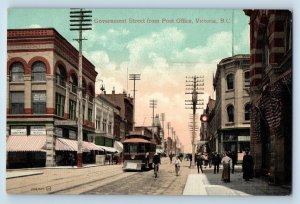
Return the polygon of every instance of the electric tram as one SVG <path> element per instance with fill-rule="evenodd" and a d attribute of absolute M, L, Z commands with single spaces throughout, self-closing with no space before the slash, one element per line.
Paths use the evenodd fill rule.
<path fill-rule="evenodd" d="M 150 168 L 152 168 L 152 163 L 154 155 L 156 151 L 156 143 L 152 142 L 150 139 L 150 137 L 144 134 L 144 131 L 137 131 L 133 132 L 130 132 L 130 133 L 123 142 L 124 151 L 123 152 L 123 158 L 124 162 L 123 165 L 123 169 L 124 171 L 129 170 L 142 170 Z"/>

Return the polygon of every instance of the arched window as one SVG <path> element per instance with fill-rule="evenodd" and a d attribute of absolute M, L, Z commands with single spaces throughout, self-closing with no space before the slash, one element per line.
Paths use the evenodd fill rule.
<path fill-rule="evenodd" d="M 234 109 L 233 105 L 229 105 L 227 108 L 228 122 L 234 122 Z"/>
<path fill-rule="evenodd" d="M 22 64 L 23 63 L 18 62 L 14 62 L 10 67 L 10 81 L 15 82 L 20 82 L 24 81 L 24 68 Z"/>
<path fill-rule="evenodd" d="M 58 67 L 56 75 L 56 80 L 57 84 L 58 84 L 64 87 L 66 86 L 66 74 L 65 70 L 62 65 L 58 65 Z"/>
<path fill-rule="evenodd" d="M 85 97 L 86 93 L 86 83 L 83 79 L 82 81 L 82 96 Z"/>
<path fill-rule="evenodd" d="M 44 63 L 39 61 L 34 63 L 33 62 L 32 69 L 32 81 L 46 81 L 46 67 Z"/>
<path fill-rule="evenodd" d="M 228 74 L 226 78 L 227 82 L 227 90 L 231 90 L 234 89 L 234 75 L 232 74 Z"/>
<path fill-rule="evenodd" d="M 77 78 L 75 74 L 71 74 L 70 79 L 71 92 L 76 93 L 77 92 L 78 82 Z"/>
<path fill-rule="evenodd" d="M 245 121 L 249 121 L 250 120 L 251 110 L 251 104 L 249 103 L 248 102 L 245 106 L 245 111 L 244 109 L 245 113 Z"/>

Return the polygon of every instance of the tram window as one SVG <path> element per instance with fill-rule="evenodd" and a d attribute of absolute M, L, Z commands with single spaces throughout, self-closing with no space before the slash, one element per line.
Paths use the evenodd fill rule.
<path fill-rule="evenodd" d="M 130 151 L 129 149 L 130 153 L 133 152 L 137 152 L 138 148 L 138 145 L 136 144 L 130 144 Z"/>
<path fill-rule="evenodd" d="M 139 152 L 145 152 L 145 144 L 139 144 Z"/>
<path fill-rule="evenodd" d="M 124 152 L 129 153 L 130 149 L 129 147 L 130 145 L 129 144 L 125 144 L 124 147 Z"/>

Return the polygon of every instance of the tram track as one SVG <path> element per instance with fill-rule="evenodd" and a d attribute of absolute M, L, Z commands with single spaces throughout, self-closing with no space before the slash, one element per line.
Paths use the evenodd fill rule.
<path fill-rule="evenodd" d="M 40 176 L 34 177 L 36 176 L 27 177 L 28 181 L 28 182 L 24 181 L 18 185 L 16 186 L 18 187 L 9 188 L 7 184 L 7 192 L 12 193 L 16 193 L 14 192 L 26 194 L 27 193 L 32 193 L 32 188 L 43 188 L 46 186 L 51 186 L 51 189 L 56 186 L 64 185 L 64 186 L 73 184 L 76 177 L 76 181 L 84 180 L 88 179 L 87 178 L 92 180 L 93 178 L 102 177 L 103 180 L 105 175 L 115 174 L 117 172 L 123 171 L 122 170 L 118 168 L 118 169 L 109 168 L 97 170 L 95 172 L 95 169 L 91 170 L 93 168 L 89 168 L 89 170 L 85 172 L 83 171 L 86 169 L 79 169 L 75 171 L 59 171 L 62 169 L 55 169 L 54 178 L 53 175 L 49 175 L 48 174 L 48 178 L 42 178 L 45 176 Z M 114 168 L 116 167 L 114 166 L 110 166 Z M 53 177 L 49 179 L 51 180 L 48 179 L 49 177 Z M 32 179 L 32 178 L 36 178 L 37 179 Z M 70 176 L 66 176 L 69 175 L 70 173 Z M 17 177 L 16 180 L 18 179 Z M 57 182 L 60 181 L 62 182 Z M 21 185 L 24 184 L 26 185 Z"/>

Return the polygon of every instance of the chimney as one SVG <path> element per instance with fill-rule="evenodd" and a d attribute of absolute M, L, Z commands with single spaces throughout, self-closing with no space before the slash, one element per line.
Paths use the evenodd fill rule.
<path fill-rule="evenodd" d="M 115 87 L 113 87 L 112 94 L 115 94 Z"/>

